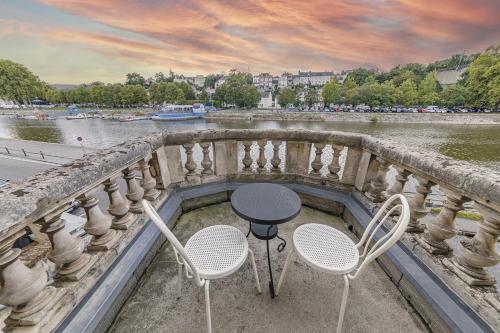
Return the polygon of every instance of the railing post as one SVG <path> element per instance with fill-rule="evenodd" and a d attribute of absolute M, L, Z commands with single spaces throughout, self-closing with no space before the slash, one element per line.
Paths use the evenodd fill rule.
<path fill-rule="evenodd" d="M 251 173 L 252 171 L 251 166 L 253 162 L 253 161 L 250 154 L 252 143 L 252 141 L 245 141 L 243 142 L 244 150 L 244 156 L 242 161 L 243 165 L 243 170 L 241 170 L 245 173 Z"/>
<path fill-rule="evenodd" d="M 463 208 L 463 203 L 467 201 L 468 199 L 448 189 L 440 187 L 440 189 L 445 193 L 446 197 L 441 210 L 438 215 L 431 220 L 426 226 L 427 230 L 422 238 L 418 238 L 419 243 L 431 254 L 447 254 L 452 251 L 450 247 L 445 241 L 453 237 L 457 234 L 454 221 L 458 212 Z"/>
<path fill-rule="evenodd" d="M 418 186 L 416 186 L 416 192 L 412 199 L 409 201 L 410 211 L 410 221 L 408 225 L 407 232 L 420 233 L 424 231 L 424 227 L 418 221 L 423 217 L 429 213 L 429 209 L 426 208 L 425 203 L 427 196 L 431 191 L 431 187 L 435 185 L 428 180 L 418 176 L 414 176 L 418 182 Z"/>
<path fill-rule="evenodd" d="M 149 161 L 150 163 L 151 155 L 139 161 L 139 165 L 141 170 L 142 176 L 142 180 L 141 184 L 144 190 L 144 199 L 151 201 L 155 200 L 160 195 L 160 191 L 156 190 L 156 179 L 151 175 L 150 166 Z"/>
<path fill-rule="evenodd" d="M 271 172 L 274 173 L 281 173 L 280 166 L 281 160 L 279 156 L 279 148 L 282 142 L 280 141 L 272 141 L 273 149 L 273 156 L 271 160 L 271 166 L 272 164 Z"/>
<path fill-rule="evenodd" d="M 184 181 L 184 172 L 182 164 L 181 154 L 179 145 L 172 146 L 166 146 L 163 148 L 166 157 L 167 167 L 169 174 L 169 178 L 171 183 L 178 183 Z"/>
<path fill-rule="evenodd" d="M 112 221 L 112 217 L 109 215 L 105 215 L 98 206 L 99 201 L 95 196 L 96 189 L 94 189 L 82 195 L 78 198 L 81 202 L 86 214 L 87 221 L 83 229 L 90 235 L 94 236 L 94 238 L 88 246 L 88 251 L 105 251 L 110 249 L 116 244 L 119 239 L 119 235 L 116 231 L 111 229 Z"/>
<path fill-rule="evenodd" d="M 311 149 L 311 143 L 306 142 L 286 141 L 286 153 L 285 170 L 287 174 L 302 175 L 307 175 L 309 170 L 310 153 Z"/>
<path fill-rule="evenodd" d="M 356 176 L 355 184 L 355 188 L 359 191 L 364 193 L 368 190 L 371 181 L 375 176 L 377 172 L 379 163 L 376 156 L 367 151 L 363 151 L 360 160 L 359 165 Z"/>
<path fill-rule="evenodd" d="M 153 152 L 152 155 L 151 163 L 156 171 L 155 179 L 156 177 L 157 188 L 160 189 L 165 190 L 171 182 L 170 174 L 167 162 L 167 159 L 165 151 L 163 147 L 160 148 Z"/>
<path fill-rule="evenodd" d="M 389 167 L 389 163 L 381 157 L 377 157 L 378 165 L 377 172 L 370 182 L 370 186 L 368 192 L 366 193 L 368 198 L 375 203 L 384 202 L 385 198 L 384 192 L 387 186 L 386 177 L 387 172 Z"/>
<path fill-rule="evenodd" d="M 84 252 L 85 248 L 85 244 L 83 239 L 78 237 L 73 237 L 65 228 L 65 221 L 57 217 L 47 222 L 42 226 L 41 231 L 47 234 L 51 243 L 52 248 L 47 257 L 53 262 L 60 267 L 60 268 L 56 276 L 57 279 L 63 281 L 78 281 L 86 274 L 95 262 L 96 258 Z"/>
<path fill-rule="evenodd" d="M 196 173 L 196 164 L 194 161 L 193 157 L 193 153 L 194 143 L 185 143 L 187 144 L 183 144 L 184 150 L 185 148 L 186 157 L 186 161 L 185 165 L 184 165 L 187 171 L 186 176 L 186 180 L 190 181 L 194 181 L 199 179 L 199 177 Z"/>
<path fill-rule="evenodd" d="M 321 176 L 321 168 L 323 167 L 323 163 L 321 159 L 322 153 L 325 146 L 323 143 L 314 143 L 315 151 L 315 155 L 314 159 L 311 163 L 312 170 L 313 169 L 310 174 L 317 176 Z"/>
<path fill-rule="evenodd" d="M 203 157 L 201 164 L 203 168 L 202 173 L 203 176 L 208 176 L 213 175 L 212 164 L 213 164 L 211 160 L 210 159 L 209 152 L 209 148 L 211 144 L 210 142 L 201 142 L 200 145 L 202 149 Z"/>
<path fill-rule="evenodd" d="M 116 180 L 116 177 L 113 177 L 104 182 L 105 190 L 107 192 L 109 199 L 109 203 L 108 212 L 114 217 L 112 225 L 113 229 L 117 229 L 126 230 L 137 220 L 137 216 L 129 212 L 129 204 L 127 200 L 123 197 L 119 190 L 119 186 Z"/>
<path fill-rule="evenodd" d="M 36 325 L 49 316 L 55 305 L 65 293 L 65 289 L 57 289 L 51 286 L 47 286 L 47 266 L 39 262 L 32 268 L 28 268 L 19 258 L 21 250 L 17 248 L 13 249 L 12 247 L 19 234 L 15 234 L 8 238 L 3 240 L 0 246 L 0 279 L 1 283 L 0 294 L 0 303 L 7 306 L 11 306 L 12 310 L 7 318 L 5 322 L 6 326 L 5 331 L 12 331 L 16 328 L 22 327 L 26 330 L 30 326 Z"/>
<path fill-rule="evenodd" d="M 263 173 L 266 171 L 265 168 L 267 161 L 265 157 L 265 147 L 267 143 L 267 140 L 260 140 L 256 143 L 258 143 L 259 149 L 259 156 L 257 162 L 258 167 L 258 171 L 259 173 Z"/>
<path fill-rule="evenodd" d="M 233 140 L 230 140 L 222 142 L 214 142 L 214 148 L 215 174 L 218 176 L 236 175 L 238 171 L 238 146 L 237 141 Z"/>
<path fill-rule="evenodd" d="M 329 173 L 328 177 L 332 180 L 338 180 L 339 178 L 338 172 L 339 173 L 341 169 L 339 161 L 340 157 L 340 154 L 343 148 L 342 146 L 335 145 L 331 144 L 332 152 L 332 161 L 329 166 L 328 169 L 329 169 Z"/>
<path fill-rule="evenodd" d="M 357 174 L 359 167 L 362 154 L 362 150 L 358 148 L 352 147 L 347 147 L 347 153 L 343 172 L 342 174 L 341 183 L 348 185 L 354 185 L 355 183 Z"/>
<path fill-rule="evenodd" d="M 136 214 L 140 214 L 143 213 L 143 209 L 141 201 L 144 195 L 144 191 L 137 181 L 134 167 L 129 167 L 123 170 L 123 174 L 127 184 L 127 191 L 126 195 L 125 195 L 130 202 L 129 211 Z"/>
<path fill-rule="evenodd" d="M 496 247 L 497 241 L 500 235 L 500 212 L 492 208 L 476 202 L 475 206 L 483 218 L 478 222 L 479 229 L 472 239 L 465 238 L 460 241 L 459 250 L 459 255 L 455 257 L 450 261 L 446 259 L 442 262 L 470 286 L 490 286 L 495 285 L 496 281 L 492 274 L 483 268 L 497 265 L 500 261 L 500 254 L 496 252 Z"/>

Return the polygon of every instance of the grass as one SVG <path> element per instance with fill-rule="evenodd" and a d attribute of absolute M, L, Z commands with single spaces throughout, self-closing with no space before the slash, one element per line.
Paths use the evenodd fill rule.
<path fill-rule="evenodd" d="M 481 219 L 481 215 L 477 213 L 470 212 L 464 211 L 459 211 L 457 214 L 458 217 L 467 219 L 475 221 L 479 221 Z M 441 208 L 438 208 L 434 207 L 432 208 L 431 209 L 431 214 L 437 215 L 441 210 Z"/>

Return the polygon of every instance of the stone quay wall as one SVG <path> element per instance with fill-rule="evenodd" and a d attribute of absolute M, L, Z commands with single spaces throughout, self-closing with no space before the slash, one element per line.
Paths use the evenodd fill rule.
<path fill-rule="evenodd" d="M 210 112 L 205 115 L 206 119 L 264 120 L 285 121 L 309 121 L 332 122 L 361 122 L 402 123 L 444 124 L 486 125 L 500 125 L 500 113 L 400 113 L 373 113 L 329 112 L 295 112 L 272 110 L 252 110 L 248 111 L 242 110 L 225 110 L 223 111 Z"/>

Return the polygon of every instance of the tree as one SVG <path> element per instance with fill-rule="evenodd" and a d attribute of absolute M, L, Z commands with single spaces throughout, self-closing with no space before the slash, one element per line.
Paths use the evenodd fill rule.
<path fill-rule="evenodd" d="M 170 69 L 169 76 L 166 76 L 164 73 L 160 72 L 154 74 L 154 82 L 159 83 L 166 83 L 173 82 L 174 80 L 174 74 Z"/>
<path fill-rule="evenodd" d="M 474 107 L 485 107 L 498 108 L 500 103 L 500 55 L 497 48 L 489 48 L 475 60 L 474 60 L 468 69 L 468 75 L 466 85 L 473 97 L 470 104 Z"/>
<path fill-rule="evenodd" d="M 413 80 L 409 79 L 403 82 L 400 86 L 395 89 L 394 101 L 398 104 L 404 105 L 407 107 L 414 105 L 418 102 L 418 93 L 417 86 Z"/>
<path fill-rule="evenodd" d="M 256 107 L 260 99 L 260 94 L 256 88 L 248 81 L 253 77 L 248 73 L 243 73 L 232 71 L 224 83 L 217 88 L 214 95 L 214 100 L 215 100 L 226 105 L 235 105 L 239 107 Z"/>
<path fill-rule="evenodd" d="M 348 75 L 346 79 L 352 78 L 357 85 L 359 86 L 365 83 L 365 82 L 369 76 L 374 76 L 375 72 L 373 70 L 369 70 L 364 68 L 358 68 L 353 70 L 348 74 Z"/>
<path fill-rule="evenodd" d="M 138 73 L 132 72 L 134 73 L 130 73 L 126 74 L 126 80 L 125 84 L 128 85 L 140 85 L 144 87 L 146 85 L 146 81 L 144 77 Z"/>
<path fill-rule="evenodd" d="M 437 90 L 438 84 L 434 72 L 432 72 L 427 74 L 425 78 L 420 82 L 418 89 L 418 99 L 420 104 L 425 105 L 433 105 L 438 101 L 439 97 Z"/>
<path fill-rule="evenodd" d="M 357 85 L 353 77 L 348 76 L 344 82 L 342 86 L 341 93 L 341 95 L 343 103 L 349 104 L 353 104 L 354 103 L 353 98 L 357 88 Z"/>
<path fill-rule="evenodd" d="M 310 108 L 316 103 L 319 101 L 318 96 L 318 94 L 316 88 L 312 86 L 310 86 L 306 89 L 306 93 L 304 98 L 306 105 Z"/>
<path fill-rule="evenodd" d="M 471 99 L 471 94 L 467 87 L 460 85 L 456 85 L 445 88 L 441 91 L 440 96 L 440 100 L 442 105 L 448 107 L 462 107 L 468 104 Z"/>
<path fill-rule="evenodd" d="M 36 98 L 45 98 L 45 96 L 51 89 L 46 83 L 42 81 L 28 69 L 23 65 L 7 60 L 0 59 L 0 98 L 11 101 L 17 104 L 31 104 L 31 101 Z"/>
<path fill-rule="evenodd" d="M 210 99 L 208 94 L 206 90 L 203 88 L 200 93 L 198 97 L 203 103 L 207 103 L 209 100 Z"/>
<path fill-rule="evenodd" d="M 323 86 L 322 95 L 325 106 L 327 106 L 333 103 L 338 104 L 340 104 L 341 100 L 341 87 L 337 80 L 335 76 L 333 76 L 328 83 L 327 83 Z"/>
<path fill-rule="evenodd" d="M 206 88 L 210 88 L 214 89 L 215 88 L 215 84 L 219 79 L 223 77 L 223 75 L 221 74 L 210 74 L 205 77 L 204 87 Z"/>
<path fill-rule="evenodd" d="M 193 100 L 196 98 L 195 93 L 193 89 L 188 83 L 184 82 L 177 82 L 179 83 L 174 83 L 183 91 L 184 99 L 187 100 Z"/>
<path fill-rule="evenodd" d="M 279 105 L 283 108 L 286 108 L 289 104 L 295 105 L 297 101 L 297 96 L 295 90 L 288 88 L 283 88 L 278 96 L 278 101 Z"/>

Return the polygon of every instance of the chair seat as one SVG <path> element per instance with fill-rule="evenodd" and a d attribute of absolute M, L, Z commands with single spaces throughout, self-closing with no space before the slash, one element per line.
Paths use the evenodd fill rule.
<path fill-rule="evenodd" d="M 248 254 L 248 243 L 246 237 L 240 230 L 234 227 L 225 225 L 217 225 L 205 228 L 194 234 L 187 242 L 185 246 L 185 250 L 189 258 L 198 271 L 201 278 L 210 279 L 214 279 L 227 276 L 239 269 L 246 259 Z"/>
<path fill-rule="evenodd" d="M 302 225 L 297 228 L 293 235 L 293 243 L 297 253 L 302 259 L 312 266 L 320 270 L 336 274 L 345 274 L 351 272 L 357 267 L 359 260 L 359 253 L 353 241 L 346 235 L 342 232 L 327 225 L 311 223 Z"/>

